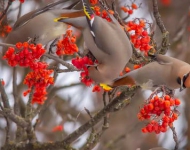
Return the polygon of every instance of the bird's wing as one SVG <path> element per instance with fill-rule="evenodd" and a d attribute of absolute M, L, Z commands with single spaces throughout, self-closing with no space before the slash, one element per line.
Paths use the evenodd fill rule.
<path fill-rule="evenodd" d="M 172 65 L 173 63 L 173 58 L 171 58 L 171 57 L 159 54 L 157 54 L 156 56 L 155 54 L 155 59 L 159 64 L 164 65 Z"/>
<path fill-rule="evenodd" d="M 64 2 L 66 2 L 69 0 L 59 0 L 59 1 L 51 3 L 46 6 L 30 12 L 24 15 L 16 21 L 16 22 L 13 27 L 13 30 L 15 30 L 29 22 L 31 19 L 39 15 L 44 12 L 45 12 L 49 10 L 53 7 Z M 72 5 L 71 5 L 67 7 L 64 7 L 68 9 L 71 8 L 76 5 L 79 1 L 74 2 Z"/>

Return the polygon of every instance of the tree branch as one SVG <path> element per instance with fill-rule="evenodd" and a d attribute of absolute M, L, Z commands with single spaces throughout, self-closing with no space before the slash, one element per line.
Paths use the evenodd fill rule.
<path fill-rule="evenodd" d="M 3 12 L 0 17 L 0 23 L 1 21 L 6 14 L 13 1 L 11 0 L 9 0 L 6 8 Z"/>
<path fill-rule="evenodd" d="M 157 53 L 164 54 L 167 52 L 169 45 L 170 47 L 169 38 L 169 33 L 166 29 L 164 25 L 162 19 L 161 21 L 161 17 L 159 13 L 158 8 L 157 0 L 152 0 L 153 4 L 153 11 L 154 17 L 159 28 L 162 33 L 163 37 L 162 38 L 162 44 L 161 48 L 157 51 Z"/>
<path fill-rule="evenodd" d="M 46 54 L 43 55 L 45 56 L 56 61 L 57 62 L 58 62 L 64 66 L 65 66 L 69 69 L 71 70 L 69 71 L 80 71 L 77 69 L 72 65 L 68 63 L 57 57 L 46 53 Z"/>
<path fill-rule="evenodd" d="M 32 143 L 28 144 L 23 147 L 22 146 L 18 147 L 16 147 L 14 146 L 14 150 L 25 150 L 30 149 L 32 148 L 34 150 L 52 150 L 60 148 L 63 148 L 67 150 L 70 144 L 76 140 L 83 134 L 93 126 L 100 122 L 103 117 L 107 115 L 107 113 L 112 112 L 117 104 L 122 102 L 122 101 L 126 99 L 126 97 L 129 97 L 134 94 L 135 91 L 141 87 L 137 86 L 134 86 L 130 88 L 128 88 L 120 94 L 121 95 L 115 98 L 105 107 L 90 120 L 80 127 L 75 131 L 66 137 L 63 141 L 59 141 L 52 143 Z M 7 150 L 12 150 L 8 147 L 6 147 L 6 149 Z M 13 146 L 11 147 L 12 149 L 13 147 Z M 5 149 L 1 149 L 4 150 L 5 150 Z"/>
<path fill-rule="evenodd" d="M 8 98 L 3 85 L 2 83 L 3 79 L 0 79 L 0 91 L 3 103 L 4 107 L 5 108 L 9 108 L 10 110 L 10 106 Z"/>

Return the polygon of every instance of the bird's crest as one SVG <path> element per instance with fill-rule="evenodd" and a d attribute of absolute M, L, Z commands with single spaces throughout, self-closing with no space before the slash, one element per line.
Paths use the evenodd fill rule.
<path fill-rule="evenodd" d="M 91 31 L 90 31 L 95 41 L 95 35 L 93 29 L 92 31 L 92 27 L 94 20 L 94 13 L 91 8 L 88 4 L 86 0 L 82 0 L 83 8 L 85 14 L 87 18 L 87 21 L 89 25 Z"/>

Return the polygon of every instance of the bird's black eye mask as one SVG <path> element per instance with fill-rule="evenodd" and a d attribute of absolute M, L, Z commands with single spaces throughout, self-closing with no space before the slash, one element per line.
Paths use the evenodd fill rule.
<path fill-rule="evenodd" d="M 177 83 L 181 85 L 180 87 L 180 91 L 181 91 L 186 88 L 185 83 L 186 80 L 190 74 L 190 72 L 186 74 L 181 78 L 179 76 L 177 79 Z"/>
<path fill-rule="evenodd" d="M 96 70 L 98 70 L 98 65 L 94 65 L 96 66 L 92 65 L 87 65 L 87 69 L 88 69 L 93 66 L 94 67 L 95 67 Z"/>

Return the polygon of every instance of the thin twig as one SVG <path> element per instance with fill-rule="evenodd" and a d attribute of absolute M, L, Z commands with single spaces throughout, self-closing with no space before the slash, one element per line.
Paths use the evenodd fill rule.
<path fill-rule="evenodd" d="M 179 145 L 178 140 L 177 134 L 175 130 L 175 127 L 170 127 L 170 129 L 171 129 L 173 133 L 173 137 L 175 144 L 174 150 L 178 150 Z"/>
<path fill-rule="evenodd" d="M 166 29 L 164 25 L 162 19 L 161 21 L 161 17 L 159 13 L 158 7 L 157 0 L 152 0 L 153 4 L 153 11 L 154 17 L 159 28 L 162 33 L 163 37 L 162 38 L 162 45 L 160 49 L 156 51 L 158 52 L 156 53 L 165 54 L 167 52 L 169 45 L 170 47 L 169 38 L 169 33 Z"/>
<path fill-rule="evenodd" d="M 2 111 L 2 114 L 6 121 L 7 125 L 5 128 L 6 134 L 6 136 L 5 145 L 9 143 L 10 135 L 9 133 L 10 129 L 10 124 L 8 118 L 4 112 L 3 113 L 4 109 L 3 107 L 0 102 L 0 107 Z"/>
<path fill-rule="evenodd" d="M 19 10 L 17 16 L 17 20 L 20 18 L 22 9 L 22 3 L 20 3 L 19 6 Z"/>
<path fill-rule="evenodd" d="M 11 0 L 9 0 L 6 8 L 2 13 L 0 17 L 0 23 L 2 19 L 3 19 L 7 12 L 13 1 Z"/>
<path fill-rule="evenodd" d="M 46 53 L 46 54 L 43 55 L 58 62 L 64 66 L 65 66 L 72 71 L 80 71 L 77 69 L 72 65 L 68 63 L 57 57 Z"/>
<path fill-rule="evenodd" d="M 10 139 L 10 132 L 9 134 L 10 130 L 10 123 L 8 118 L 5 114 L 4 117 L 6 121 L 6 128 L 5 126 L 6 134 L 6 139 L 5 144 L 8 144 Z"/>
<path fill-rule="evenodd" d="M 34 87 L 32 87 L 30 92 L 28 101 L 26 107 L 26 112 L 25 116 L 26 120 L 30 121 L 32 116 L 32 100 L 34 92 Z"/>
<path fill-rule="evenodd" d="M 17 83 L 16 84 L 17 80 L 17 68 L 15 67 L 13 67 L 13 90 L 14 104 L 14 111 L 16 115 L 20 115 L 19 104 L 18 98 Z"/>
<path fill-rule="evenodd" d="M 7 47 L 15 47 L 15 45 L 6 43 L 0 43 L 0 46 Z"/>
<path fill-rule="evenodd" d="M 5 91 L 4 87 L 2 83 L 3 79 L 0 79 L 0 89 L 1 97 L 3 102 L 4 108 L 9 108 L 10 109 L 11 108 L 9 102 L 8 97 Z"/>

